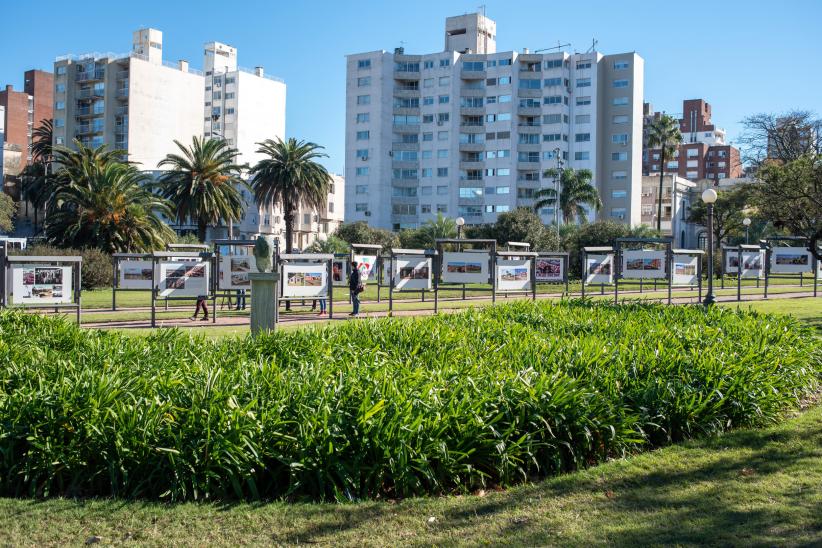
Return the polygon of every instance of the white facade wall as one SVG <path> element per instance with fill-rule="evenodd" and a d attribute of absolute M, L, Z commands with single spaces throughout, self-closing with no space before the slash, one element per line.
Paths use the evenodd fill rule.
<path fill-rule="evenodd" d="M 5 107 L 0 106 L 0 191 L 4 186 L 5 182 L 4 177 L 4 155 L 5 133 Z"/>
<path fill-rule="evenodd" d="M 618 74 L 604 68 L 615 60 L 596 52 L 586 54 L 509 52 L 482 54 L 451 51 L 425 55 L 409 55 L 380 51 L 351 55 L 347 57 L 346 110 L 346 219 L 392 229 L 413 228 L 441 213 L 449 217 L 463 216 L 468 224 L 494 223 L 499 213 L 521 206 L 532 207 L 534 191 L 555 185 L 553 179 L 541 177 L 545 169 L 557 167 L 556 147 L 563 168 L 591 169 L 594 183 L 609 206 L 602 209 L 598 217 L 637 224 L 640 213 L 642 109 L 642 59 L 634 53 Z M 619 148 L 629 155 L 617 165 L 612 163 L 612 134 L 618 131 L 630 134 L 627 145 Z M 554 208 L 543 208 L 539 213 L 545 223 L 554 222 Z M 630 80 L 629 87 L 612 90 L 614 78 Z M 611 102 L 614 95 L 628 96 L 628 104 L 616 106 Z M 628 120 L 612 127 L 614 115 L 628 115 Z M 397 124 L 404 117 L 412 116 L 413 123 Z M 418 91 L 404 90 L 408 85 L 418 85 Z M 368 103 L 357 99 L 368 95 Z M 361 159 L 367 149 L 368 160 Z"/>

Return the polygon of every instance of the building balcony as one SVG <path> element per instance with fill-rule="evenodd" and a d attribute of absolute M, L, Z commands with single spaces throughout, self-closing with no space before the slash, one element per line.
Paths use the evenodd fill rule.
<path fill-rule="evenodd" d="M 485 143 L 459 143 L 459 150 L 462 152 L 483 152 L 485 148 Z"/>
<path fill-rule="evenodd" d="M 542 112 L 541 107 L 538 106 L 534 107 L 517 107 L 517 114 L 521 116 L 541 116 Z M 531 89 L 527 91 L 532 91 Z"/>
<path fill-rule="evenodd" d="M 79 100 L 90 100 L 104 97 L 104 90 L 98 90 L 89 89 L 85 90 L 79 90 L 75 97 Z"/>
<path fill-rule="evenodd" d="M 119 99 L 127 99 L 129 95 L 129 89 L 127 88 L 120 88 L 116 90 L 116 97 Z"/>
<path fill-rule="evenodd" d="M 103 111 L 97 111 L 93 109 L 89 108 L 77 108 L 74 113 L 76 117 L 88 117 L 99 116 L 103 115 Z"/>
<path fill-rule="evenodd" d="M 484 162 L 480 160 L 476 161 L 459 161 L 459 170 L 483 169 L 485 166 Z"/>
<path fill-rule="evenodd" d="M 460 70 L 460 78 L 466 80 L 472 80 L 485 79 L 487 74 L 485 70 L 480 71 L 472 70 Z"/>
<path fill-rule="evenodd" d="M 126 140 L 116 140 L 114 145 L 115 149 L 122 150 L 128 150 L 128 141 Z"/>
<path fill-rule="evenodd" d="M 416 98 L 421 96 L 419 89 L 406 89 L 395 87 L 393 94 L 395 97 L 402 98 Z"/>
<path fill-rule="evenodd" d="M 421 76 L 419 71 L 402 71 L 394 70 L 394 79 L 407 81 L 410 80 L 419 80 Z"/>
<path fill-rule="evenodd" d="M 400 133 L 420 133 L 420 124 L 393 124 L 391 129 L 395 132 Z"/>
<path fill-rule="evenodd" d="M 392 187 L 403 188 L 416 188 L 419 184 L 419 179 L 402 179 L 392 178 L 391 183 Z"/>
<path fill-rule="evenodd" d="M 410 161 L 392 160 L 392 169 L 419 169 L 419 161 Z"/>
<path fill-rule="evenodd" d="M 394 115 L 400 115 L 404 116 L 409 115 L 420 116 L 421 112 L 419 107 L 394 107 L 392 113 Z"/>
<path fill-rule="evenodd" d="M 471 125 L 460 125 L 460 133 L 471 134 L 483 134 L 487 131 L 484 125 Z"/>
<path fill-rule="evenodd" d="M 127 79 L 129 76 L 129 71 L 127 70 L 121 70 L 116 73 L 116 78 L 119 80 Z"/>
<path fill-rule="evenodd" d="M 521 98 L 542 98 L 542 89 L 533 89 L 521 88 L 517 90 L 517 96 Z"/>
<path fill-rule="evenodd" d="M 517 131 L 520 133 L 541 133 L 541 124 L 538 122 L 532 122 L 530 123 L 521 123 L 517 124 Z"/>
<path fill-rule="evenodd" d="M 460 96 L 467 97 L 484 97 L 486 93 L 485 88 L 481 87 L 467 87 L 463 86 L 460 90 Z"/>
<path fill-rule="evenodd" d="M 77 72 L 75 76 L 75 81 L 80 82 L 85 82 L 100 81 L 104 80 L 105 76 L 105 70 L 96 70 L 92 72 Z"/>
<path fill-rule="evenodd" d="M 120 105 L 122 106 L 117 106 L 115 110 L 116 115 L 120 116 L 124 115 L 128 115 L 128 105 Z"/>
<path fill-rule="evenodd" d="M 460 107 L 460 115 L 465 116 L 485 116 L 485 109 L 482 107 Z"/>
<path fill-rule="evenodd" d="M 537 143 L 517 143 L 517 151 L 522 152 L 541 152 L 541 145 L 538 141 Z"/>
<path fill-rule="evenodd" d="M 410 142 L 393 142 L 392 145 L 392 150 L 397 151 L 420 151 L 420 146 L 419 142 L 414 143 Z"/>
<path fill-rule="evenodd" d="M 533 162 L 525 161 L 518 161 L 516 166 L 518 170 L 531 171 L 539 171 L 540 167 L 540 163 L 538 160 Z M 531 181 L 526 181 L 529 182 Z"/>

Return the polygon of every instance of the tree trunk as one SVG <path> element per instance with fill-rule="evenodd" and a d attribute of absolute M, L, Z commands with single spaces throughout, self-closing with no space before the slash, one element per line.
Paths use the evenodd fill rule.
<path fill-rule="evenodd" d="M 285 226 L 285 251 L 287 255 L 293 252 L 293 233 L 294 213 L 290 208 L 283 213 L 283 219 Z M 285 308 L 287 311 L 291 311 L 290 301 L 286 301 Z"/>
<path fill-rule="evenodd" d="M 660 179 L 659 184 L 658 206 L 657 223 L 657 229 L 661 234 L 662 207 L 663 183 L 664 177 L 665 155 L 665 148 L 664 143 L 661 149 Z"/>
<path fill-rule="evenodd" d="M 205 218 L 199 218 L 197 223 L 198 227 L 198 239 L 201 243 L 205 243 L 206 237 L 207 228 L 207 224 Z"/>

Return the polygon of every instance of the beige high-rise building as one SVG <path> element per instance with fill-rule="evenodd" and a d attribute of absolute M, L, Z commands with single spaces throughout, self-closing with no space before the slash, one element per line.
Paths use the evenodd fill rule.
<path fill-rule="evenodd" d="M 406 53 L 403 48 L 354 54 L 347 56 L 346 111 L 346 221 L 365 221 L 374 226 L 396 230 L 416 227 L 440 213 L 450 217 L 463 217 L 468 225 L 494 222 L 499 214 L 520 206 L 533 207 L 535 191 L 555 187 L 554 179 L 542 176 L 547 168 L 590 169 L 604 204 L 598 217 L 635 225 L 640 223 L 644 59 L 634 52 L 619 54 L 515 51 L 497 52 L 495 22 L 480 13 L 447 18 L 443 52 L 419 55 Z M 538 211 L 544 222 L 553 223 L 556 213 L 551 206 Z"/>

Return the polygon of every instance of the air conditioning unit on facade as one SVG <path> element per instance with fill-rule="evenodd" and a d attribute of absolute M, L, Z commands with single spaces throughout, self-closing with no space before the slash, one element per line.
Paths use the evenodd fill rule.
<path fill-rule="evenodd" d="M 364 216 L 369 217 L 371 216 L 371 212 L 369 211 L 365 211 L 364 214 Z"/>

